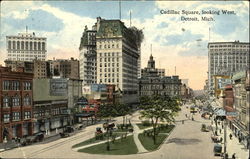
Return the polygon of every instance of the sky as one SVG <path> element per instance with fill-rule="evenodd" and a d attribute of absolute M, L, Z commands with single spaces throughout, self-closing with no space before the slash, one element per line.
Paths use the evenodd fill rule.
<path fill-rule="evenodd" d="M 195 90 L 202 89 L 207 78 L 208 64 L 208 53 L 207 46 L 208 42 L 221 42 L 238 40 L 242 42 L 249 42 L 249 1 L 156 1 L 121 1 L 121 19 L 128 28 L 130 24 L 130 11 L 131 13 L 131 25 L 143 30 L 145 38 L 141 46 L 141 50 L 142 68 L 146 67 L 151 51 L 150 47 L 152 43 L 152 53 L 156 62 L 156 67 L 166 69 L 166 75 L 175 75 L 175 66 L 176 68 L 176 73 L 182 79 L 189 79 L 189 86 Z M 4 65 L 4 61 L 7 57 L 6 48 L 6 36 L 25 32 L 26 25 L 29 33 L 35 32 L 36 36 L 47 37 L 47 55 L 48 59 L 59 58 L 69 59 L 71 57 L 78 58 L 80 40 L 86 24 L 90 29 L 99 16 L 105 19 L 119 19 L 119 1 L 1 1 L 0 50 L 0 64 Z M 197 17 L 200 21 L 182 21 L 181 16 L 188 17 Z M 180 14 L 161 14 L 162 10 L 166 11 L 171 10 L 180 11 Z M 201 15 L 202 11 L 220 11 L 220 15 L 214 14 Z M 183 9 L 185 11 L 199 11 L 200 15 L 192 14 L 187 15 L 182 13 Z M 212 17 L 215 21 L 201 21 L 201 16 Z M 225 10 L 234 11 L 234 14 L 224 15 L 221 10 Z"/>

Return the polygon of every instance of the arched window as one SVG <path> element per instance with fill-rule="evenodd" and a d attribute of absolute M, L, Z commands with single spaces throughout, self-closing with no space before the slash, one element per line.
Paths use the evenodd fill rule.
<path fill-rule="evenodd" d="M 37 50 L 37 42 L 34 42 L 34 50 Z"/>
<path fill-rule="evenodd" d="M 25 106 L 30 105 L 31 105 L 31 97 L 28 95 L 27 94 L 24 98 L 24 104 Z"/>
<path fill-rule="evenodd" d="M 42 50 L 45 50 L 45 42 L 42 42 Z"/>
<path fill-rule="evenodd" d="M 20 106 L 20 99 L 18 95 L 15 95 L 12 99 L 12 106 Z"/>
<path fill-rule="evenodd" d="M 8 49 L 11 49 L 11 41 L 8 41 Z"/>
<path fill-rule="evenodd" d="M 20 43 L 21 42 L 17 41 L 17 49 L 20 49 Z"/>
<path fill-rule="evenodd" d="M 41 44 L 42 43 L 38 42 L 38 50 L 41 50 Z"/>
<path fill-rule="evenodd" d="M 24 50 L 24 42 L 22 40 L 21 45 L 21 49 Z"/>
<path fill-rule="evenodd" d="M 13 49 L 16 49 L 16 43 L 17 42 L 13 41 Z"/>
<path fill-rule="evenodd" d="M 33 44 L 34 43 L 30 42 L 30 50 L 33 50 Z"/>
<path fill-rule="evenodd" d="M 3 101 L 3 107 L 9 107 L 10 105 L 10 100 L 8 96 L 4 96 Z"/>
<path fill-rule="evenodd" d="M 25 42 L 25 50 L 28 50 L 28 42 Z"/>

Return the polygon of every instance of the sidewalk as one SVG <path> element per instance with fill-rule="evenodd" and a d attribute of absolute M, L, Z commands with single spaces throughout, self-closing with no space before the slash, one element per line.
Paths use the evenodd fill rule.
<path fill-rule="evenodd" d="M 239 143 L 238 139 L 235 137 L 233 133 L 229 127 L 227 127 L 227 142 L 226 140 L 227 144 L 226 146 L 227 148 L 227 152 L 230 159 L 235 152 L 236 155 L 236 159 L 249 159 L 249 150 L 245 148 L 243 144 Z M 218 136 L 220 140 L 221 136 L 223 138 L 222 145 L 223 149 L 224 147 L 224 129 L 222 129 L 222 125 L 220 125 L 222 124 L 218 125 Z M 216 128 L 215 123 L 214 121 L 212 127 L 214 132 Z M 233 136 L 231 140 L 230 140 L 229 136 L 230 132 Z M 219 129 L 221 129 L 221 133 L 220 134 Z"/>

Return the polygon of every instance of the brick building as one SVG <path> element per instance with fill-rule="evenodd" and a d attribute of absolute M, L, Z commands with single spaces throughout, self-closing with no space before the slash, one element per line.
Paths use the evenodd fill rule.
<path fill-rule="evenodd" d="M 17 72 L 11 72 L 11 68 L 5 67 L 0 67 L 0 133 L 0 142 L 3 142 L 3 140 L 6 136 L 7 141 L 15 137 L 22 137 L 28 135 L 32 135 L 33 133 L 32 119 L 33 115 L 32 110 L 32 105 L 33 101 L 32 96 L 32 84 L 33 73 L 25 73 L 23 68 L 17 69 Z"/>

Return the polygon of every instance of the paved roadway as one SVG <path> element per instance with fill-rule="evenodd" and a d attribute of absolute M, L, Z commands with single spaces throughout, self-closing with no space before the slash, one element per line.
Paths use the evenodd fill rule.
<path fill-rule="evenodd" d="M 113 156 L 107 155 L 93 155 L 84 153 L 76 152 L 71 149 L 72 145 L 74 145 L 80 142 L 90 138 L 94 136 L 95 129 L 99 125 L 88 126 L 90 127 L 85 128 L 82 132 L 68 138 L 62 138 L 58 140 L 50 142 L 34 144 L 34 145 L 19 148 L 6 151 L 1 153 L 0 156 L 3 158 L 63 158 L 68 159 L 72 158 L 97 159 L 101 158 L 104 159 L 109 159 L 113 158 L 118 159 L 161 159 L 161 158 L 168 159 L 216 159 L 213 155 L 213 144 L 210 138 L 212 132 L 200 132 L 202 122 L 208 124 L 211 122 L 209 120 L 205 120 L 200 118 L 200 114 L 194 115 L 195 121 L 190 120 L 185 117 L 186 112 L 189 116 L 188 108 L 187 110 L 186 107 L 182 107 L 182 111 L 181 111 L 176 119 L 177 120 L 176 127 L 172 132 L 166 141 L 159 150 L 153 152 L 137 154 L 133 155 L 117 155 Z M 122 117 L 117 118 L 117 122 L 122 122 Z M 131 120 L 131 122 L 138 122 L 138 120 Z M 182 124 L 181 120 L 186 120 L 184 124 Z M 220 157 L 216 157 L 217 159 Z"/>

